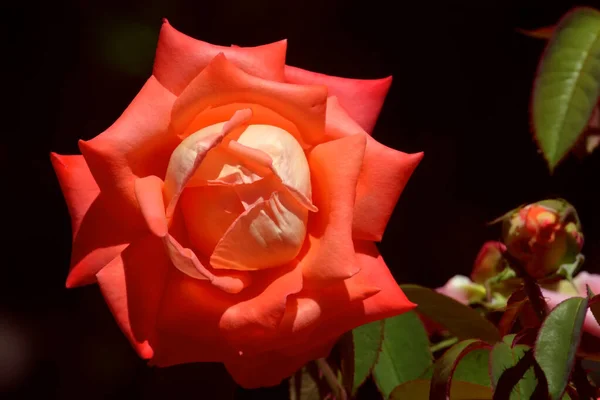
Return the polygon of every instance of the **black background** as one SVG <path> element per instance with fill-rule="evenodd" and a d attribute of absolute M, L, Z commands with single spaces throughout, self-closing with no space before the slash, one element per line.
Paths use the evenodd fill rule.
<path fill-rule="evenodd" d="M 498 237 L 498 230 L 485 223 L 519 204 L 554 196 L 564 196 L 576 206 L 584 223 L 586 270 L 600 273 L 600 203 L 597 191 L 600 169 L 600 152 L 582 161 L 571 156 L 550 176 L 530 134 L 528 106 L 535 68 L 545 42 L 515 33 L 515 27 L 532 28 L 553 24 L 574 2 L 519 1 L 407 2 L 319 0 L 289 2 L 273 0 L 236 1 L 150 0 L 92 2 L 85 0 L 3 5 L 3 70 L 3 103 L 7 114 L 3 118 L 0 152 L 4 230 L 0 269 L 0 397 L 57 399 L 152 398 L 220 399 L 218 390 L 229 384 L 222 366 L 190 365 L 159 370 L 149 368 L 136 356 L 114 322 L 96 286 L 67 290 L 64 286 L 69 264 L 70 226 L 67 210 L 49 159 L 49 151 L 77 155 L 77 139 L 91 139 L 112 124 L 129 103 L 151 73 L 154 49 L 163 16 L 185 34 L 216 44 L 256 45 L 288 38 L 288 64 L 333 75 L 361 78 L 395 77 L 374 135 L 383 144 L 407 152 L 425 151 L 425 155 L 400 200 L 379 248 L 398 281 L 438 287 L 454 274 L 468 274 L 481 243 Z M 285 386 L 240 394 L 240 398 L 284 398 Z M 596 1 L 577 4 L 600 7 Z"/>

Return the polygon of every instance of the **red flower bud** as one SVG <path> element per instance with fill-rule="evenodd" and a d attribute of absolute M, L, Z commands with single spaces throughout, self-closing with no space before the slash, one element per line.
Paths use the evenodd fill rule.
<path fill-rule="evenodd" d="M 583 236 L 579 229 L 577 217 L 572 207 L 565 202 L 555 201 L 547 201 L 528 205 L 515 212 L 505 220 L 505 230 L 504 239 L 508 252 L 520 261 L 531 276 L 538 279 L 549 275 L 557 271 L 561 265 L 567 263 L 580 252 L 583 245 Z"/>
<path fill-rule="evenodd" d="M 505 266 L 502 253 L 506 251 L 506 247 L 503 243 L 495 241 L 488 241 L 483 245 L 476 258 L 471 276 L 471 280 L 479 284 L 483 284 L 490 278 L 498 274 Z"/>

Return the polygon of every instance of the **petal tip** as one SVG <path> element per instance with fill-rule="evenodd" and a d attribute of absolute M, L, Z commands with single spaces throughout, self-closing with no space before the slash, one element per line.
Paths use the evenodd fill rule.
<path fill-rule="evenodd" d="M 393 77 L 394 76 L 390 75 L 388 76 L 380 79 L 376 79 L 372 82 L 374 83 L 383 91 L 387 92 L 391 86 L 391 85 L 393 81 Z"/>
<path fill-rule="evenodd" d="M 76 287 L 78 286 L 74 284 L 73 279 L 72 280 L 70 275 L 69 275 L 65 283 L 65 288 L 67 289 L 71 289 Z"/>
<path fill-rule="evenodd" d="M 68 275 L 67 279 L 65 283 L 65 287 L 68 289 L 71 289 L 95 283 L 95 275 L 92 279 L 88 278 L 88 280 L 82 279 L 81 275 L 78 276 L 77 274 L 73 273 L 73 269 Z M 90 280 L 93 279 L 94 281 Z"/>
<path fill-rule="evenodd" d="M 54 152 L 50 152 L 50 160 L 52 165 L 56 172 L 57 167 L 62 167 L 62 168 L 66 167 L 65 163 L 63 162 L 62 157 L 60 154 Z"/>
<path fill-rule="evenodd" d="M 145 360 L 149 360 L 153 358 L 154 356 L 154 351 L 147 341 L 144 341 L 138 348 L 138 353 L 141 358 Z"/>

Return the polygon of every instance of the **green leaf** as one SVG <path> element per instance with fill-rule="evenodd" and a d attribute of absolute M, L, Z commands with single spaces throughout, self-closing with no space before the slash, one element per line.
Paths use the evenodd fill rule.
<path fill-rule="evenodd" d="M 351 346 L 348 346 L 347 353 L 342 355 L 342 370 L 345 389 L 354 395 L 358 389 L 365 381 L 371 373 L 379 356 L 382 346 L 384 321 L 381 320 L 360 326 L 351 331 L 348 338 Z"/>
<path fill-rule="evenodd" d="M 453 381 L 450 396 L 450 400 L 492 400 L 492 395 L 491 388 L 467 382 L 459 381 Z M 431 381 L 424 379 L 420 379 L 407 382 L 395 388 L 390 395 L 389 400 L 429 399 Z"/>
<path fill-rule="evenodd" d="M 455 380 L 473 383 L 483 386 L 491 387 L 491 381 L 488 369 L 490 354 L 490 348 L 483 348 L 470 351 L 462 357 L 458 363 L 452 376 L 452 384 L 454 384 Z"/>
<path fill-rule="evenodd" d="M 380 354 L 373 370 L 373 376 L 377 386 L 386 399 L 395 387 L 405 382 L 419 378 L 432 363 L 432 356 L 430 352 L 428 336 L 417 314 L 412 311 L 384 320 L 384 337 Z"/>
<path fill-rule="evenodd" d="M 431 381 L 430 400 L 445 400 L 450 392 L 452 377 L 460 362 L 469 352 L 484 348 L 489 348 L 489 345 L 484 342 L 479 340 L 472 339 L 460 342 L 447 351 L 435 362 L 434 367 L 433 376 Z M 487 370 L 486 366 L 480 368 Z M 468 365 L 467 369 L 470 369 Z"/>
<path fill-rule="evenodd" d="M 406 295 L 412 302 L 417 304 L 416 311 L 445 327 L 451 333 L 460 339 L 477 338 L 492 343 L 496 342 L 500 340 L 500 335 L 498 330 L 491 322 L 481 315 L 475 310 L 456 301 L 433 290 L 416 285 L 400 285 Z"/>
<path fill-rule="evenodd" d="M 508 335 L 503 341 L 495 344 L 491 351 L 489 367 L 493 388 L 496 389 L 499 380 L 501 376 L 507 369 L 515 367 L 524 356 L 526 352 L 530 350 L 530 347 L 525 345 L 517 345 L 512 348 L 512 343 L 515 335 Z M 521 400 L 530 399 L 537 385 L 537 381 L 533 367 L 529 367 L 518 381 L 514 387 L 510 395 L 510 400 Z"/>
<path fill-rule="evenodd" d="M 564 301 L 554 308 L 542 324 L 538 334 L 534 354 L 536 360 L 546 376 L 550 395 L 553 400 L 561 398 L 568 382 L 577 349 L 581 340 L 582 328 L 588 305 L 588 300 L 580 297 L 573 297 Z"/>
<path fill-rule="evenodd" d="M 507 334 L 502 338 L 502 342 L 503 342 L 509 346 L 512 347 L 513 342 L 517 335 L 515 334 Z"/>
<path fill-rule="evenodd" d="M 532 120 L 536 139 L 552 171 L 563 157 L 568 153 L 586 127 L 600 95 L 600 13 L 593 8 L 576 8 L 564 16 L 558 24 L 553 36 L 549 42 L 539 65 L 532 97 Z"/>
<path fill-rule="evenodd" d="M 561 265 L 560 266 L 556 273 L 556 275 L 563 277 L 569 281 L 572 281 L 574 276 L 578 271 L 582 264 L 584 263 L 585 259 L 584 255 L 580 254 L 575 254 L 573 262 L 569 263 L 568 262 Z"/>

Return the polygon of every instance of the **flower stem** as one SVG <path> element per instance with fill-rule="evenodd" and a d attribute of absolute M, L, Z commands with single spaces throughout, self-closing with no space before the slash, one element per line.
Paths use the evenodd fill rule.
<path fill-rule="evenodd" d="M 543 322 L 548 314 L 548 307 L 540 288 L 536 281 L 526 271 L 519 261 L 507 252 L 504 255 L 510 265 L 523 280 L 525 292 L 529 299 L 530 303 L 540 322 Z M 572 371 L 572 380 L 575 385 L 575 390 L 581 399 L 591 399 L 595 398 L 590 394 L 595 391 L 588 381 L 587 376 L 580 363 L 580 360 L 576 359 Z"/>
<path fill-rule="evenodd" d="M 536 315 L 541 323 L 545 319 L 548 313 L 548 307 L 542 294 L 540 286 L 537 284 L 536 280 L 529 275 L 526 270 L 520 262 L 508 252 L 504 252 L 504 256 L 518 276 L 523 279 L 524 287 L 525 292 Z"/>
<path fill-rule="evenodd" d="M 339 397 L 339 400 L 347 400 L 348 398 L 345 389 L 343 388 L 329 364 L 324 358 L 320 358 L 314 361 L 318 367 L 321 371 L 327 382 L 334 393 L 335 393 L 336 399 Z"/>

